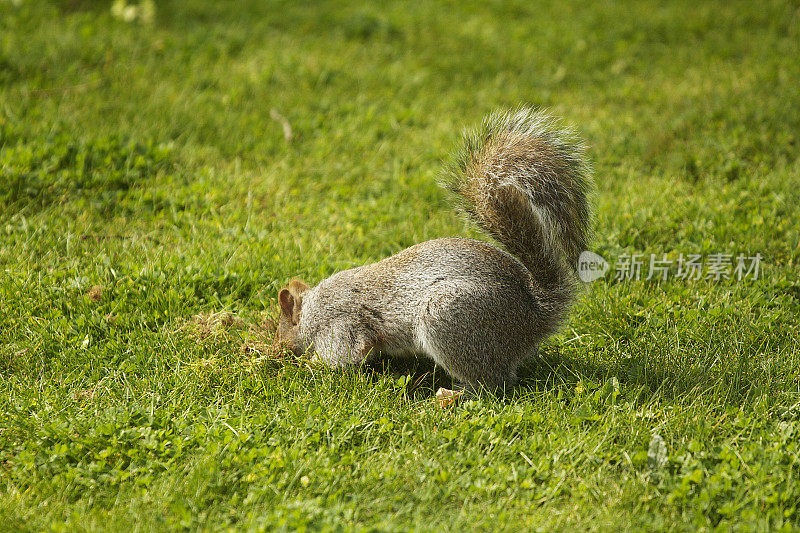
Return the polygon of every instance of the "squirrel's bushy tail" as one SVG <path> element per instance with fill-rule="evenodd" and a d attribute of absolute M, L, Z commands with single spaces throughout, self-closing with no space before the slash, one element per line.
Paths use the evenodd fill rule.
<path fill-rule="evenodd" d="M 444 172 L 443 184 L 461 199 L 461 207 L 471 221 L 498 241 L 527 267 L 540 289 L 540 303 L 559 315 L 567 310 L 575 289 L 578 257 L 588 244 L 591 214 L 588 198 L 592 188 L 589 165 L 584 158 L 584 146 L 571 129 L 562 127 L 559 122 L 545 111 L 526 107 L 520 107 L 511 111 L 497 111 L 489 115 L 477 130 L 465 134 L 462 148 Z"/>

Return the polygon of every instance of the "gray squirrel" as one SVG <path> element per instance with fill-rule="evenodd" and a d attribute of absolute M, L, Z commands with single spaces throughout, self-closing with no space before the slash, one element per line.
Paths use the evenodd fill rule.
<path fill-rule="evenodd" d="M 279 291 L 280 316 L 274 343 L 299 355 L 305 352 L 333 368 L 360 364 L 372 354 L 418 353 L 429 357 L 452 376 L 455 388 L 473 392 L 481 388 L 496 390 L 514 385 L 521 362 L 536 352 L 541 342 L 555 332 L 565 317 L 576 292 L 578 255 L 587 248 L 592 216 L 589 199 L 593 184 L 582 141 L 545 111 L 524 106 L 508 111 L 495 111 L 474 132 L 464 134 L 463 147 L 444 170 L 442 185 L 453 192 L 467 218 L 504 247 L 469 238 L 441 238 L 419 243 L 378 262 L 339 272 L 312 287 L 296 279 Z"/>

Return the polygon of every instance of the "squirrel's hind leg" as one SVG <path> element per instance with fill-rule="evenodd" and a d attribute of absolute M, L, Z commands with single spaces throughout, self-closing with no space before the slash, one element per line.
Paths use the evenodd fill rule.
<path fill-rule="evenodd" d="M 526 299 L 509 292 L 499 294 L 477 290 L 472 293 L 459 286 L 457 291 L 442 291 L 429 301 L 420 316 L 416 331 L 417 344 L 421 350 L 447 371 L 453 379 L 455 386 L 459 386 L 471 395 L 483 389 L 498 394 L 511 390 L 517 382 L 517 370 L 528 354 L 535 348 L 536 340 L 528 325 L 532 320 L 533 310 Z"/>
<path fill-rule="evenodd" d="M 517 384 L 517 370 L 522 358 L 505 353 L 498 353 L 497 347 L 470 338 L 467 332 L 463 332 L 463 342 L 453 342 L 453 336 L 449 334 L 441 335 L 434 324 L 432 327 L 418 329 L 419 344 L 422 351 L 446 371 L 453 380 L 453 389 L 464 393 L 468 396 L 476 396 L 481 390 L 497 394 L 508 392 Z"/>

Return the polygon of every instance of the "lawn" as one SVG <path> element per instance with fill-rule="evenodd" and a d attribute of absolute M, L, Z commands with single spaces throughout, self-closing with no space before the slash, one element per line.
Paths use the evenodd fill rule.
<path fill-rule="evenodd" d="M 795 2 L 430 2 L 410 3 L 161 1 L 123 6 L 120 2 L 0 0 L 0 531 L 252 530 L 597 530 L 800 529 L 800 222 L 800 6 Z M 482 396 L 442 410 L 432 394 L 448 377 L 423 361 L 386 361 L 369 367 L 336 372 L 272 350 L 268 320 L 277 316 L 277 291 L 295 276 L 313 284 L 339 270 L 380 259 L 422 240 L 451 235 L 479 236 L 454 213 L 436 178 L 465 129 L 494 109 L 521 103 L 544 106 L 574 125 L 588 144 L 597 187 L 594 250 L 612 265 L 606 276 L 587 284 L 563 329 L 526 365 L 522 383 L 508 397 Z M 680 258 L 696 255 L 704 266 L 699 280 L 679 276 Z M 736 275 L 737 258 L 759 255 L 759 273 Z M 667 279 L 647 278 L 651 257 L 668 262 Z M 625 260 L 642 260 L 642 279 L 626 279 Z"/>

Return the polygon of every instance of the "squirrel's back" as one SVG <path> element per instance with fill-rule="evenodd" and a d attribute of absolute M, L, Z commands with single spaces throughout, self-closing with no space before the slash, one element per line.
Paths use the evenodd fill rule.
<path fill-rule="evenodd" d="M 343 314 L 351 314 L 360 310 L 375 308 L 393 309 L 402 314 L 415 315 L 419 306 L 424 306 L 429 298 L 446 286 L 459 286 L 465 293 L 469 287 L 496 293 L 508 291 L 534 296 L 537 286 L 528 269 L 516 258 L 507 252 L 489 243 L 474 239 L 453 237 L 429 240 L 416 244 L 378 262 L 342 271 L 321 282 L 314 290 L 316 297 L 338 302 L 350 302 L 354 308 L 345 310 Z M 333 307 L 342 312 L 343 304 L 323 306 L 328 314 Z M 370 302 L 366 304 L 358 298 L 359 294 L 370 294 Z"/>
<path fill-rule="evenodd" d="M 383 353 L 405 352 L 419 350 L 426 352 L 439 362 L 448 352 L 447 347 L 458 348 L 470 335 L 472 348 L 480 347 L 483 353 L 525 353 L 553 332 L 550 328 L 549 310 L 541 309 L 538 287 L 529 270 L 513 255 L 487 242 L 465 238 L 440 238 L 416 244 L 378 262 L 339 272 L 323 281 L 305 297 L 303 323 L 315 327 L 342 319 L 353 320 L 370 333 L 375 347 Z M 523 350 L 511 350 L 512 347 L 529 347 Z M 451 369 L 455 359 L 445 366 Z M 488 325 L 494 334 L 485 330 Z"/>

